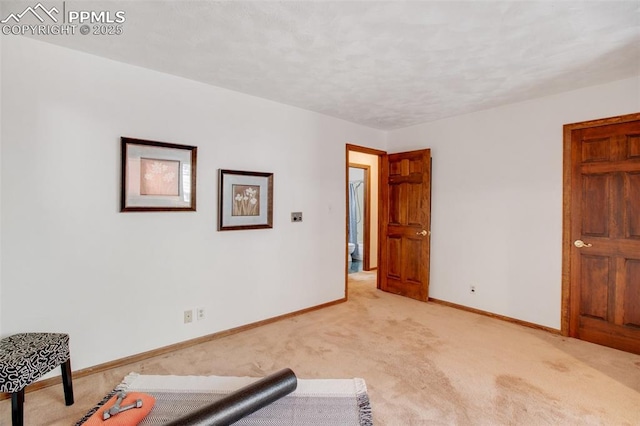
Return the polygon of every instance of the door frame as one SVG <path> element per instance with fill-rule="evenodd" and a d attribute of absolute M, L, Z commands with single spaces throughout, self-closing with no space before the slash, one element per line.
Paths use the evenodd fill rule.
<path fill-rule="evenodd" d="M 378 235 L 377 239 L 378 245 L 378 265 L 380 261 L 380 244 L 381 240 L 380 229 L 380 221 L 383 205 L 383 201 L 381 187 L 381 168 L 383 163 L 382 158 L 388 153 L 385 151 L 347 143 L 345 147 L 345 184 L 344 188 L 345 196 L 345 225 L 344 229 L 345 241 L 344 245 L 345 277 L 345 296 L 348 300 L 348 262 L 346 261 L 348 254 L 348 234 L 349 210 L 349 152 L 358 152 L 373 155 L 378 157 L 378 172 L 376 177 L 371 176 L 370 179 L 377 179 L 378 185 Z M 380 278 L 378 273 L 376 279 L 376 287 L 380 289 Z"/>
<path fill-rule="evenodd" d="M 370 271 L 370 243 L 371 211 L 370 213 L 371 205 L 370 199 L 371 197 L 371 166 L 365 164 L 349 163 L 349 168 L 356 168 L 364 171 L 364 178 L 363 182 L 364 186 L 363 197 L 363 242 L 364 249 L 362 255 L 363 267 L 363 271 Z"/>
<path fill-rule="evenodd" d="M 565 336 L 575 336 L 578 331 L 571 328 L 571 308 L 570 303 L 571 297 L 571 253 L 573 236 L 571 235 L 572 213 L 572 171 L 573 165 L 572 158 L 572 132 L 575 130 L 602 126 L 606 125 L 626 123 L 632 121 L 640 120 L 640 113 L 629 114 L 563 125 L 563 201 L 562 274 L 561 333 Z"/>

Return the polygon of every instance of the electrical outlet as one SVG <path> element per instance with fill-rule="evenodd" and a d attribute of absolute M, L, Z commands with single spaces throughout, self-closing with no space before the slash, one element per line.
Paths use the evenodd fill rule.
<path fill-rule="evenodd" d="M 302 212 L 292 212 L 291 215 L 291 221 L 294 222 L 302 222 Z"/>
<path fill-rule="evenodd" d="M 205 312 L 205 308 L 201 307 L 196 309 L 196 316 L 198 321 L 203 320 L 206 318 Z"/>
<path fill-rule="evenodd" d="M 193 321 L 193 311 L 191 310 L 185 310 L 184 313 L 184 322 L 185 324 L 190 323 Z"/>
<path fill-rule="evenodd" d="M 473 294 L 475 294 L 476 290 L 476 287 L 473 285 L 471 285 L 470 288 L 470 292 Z"/>

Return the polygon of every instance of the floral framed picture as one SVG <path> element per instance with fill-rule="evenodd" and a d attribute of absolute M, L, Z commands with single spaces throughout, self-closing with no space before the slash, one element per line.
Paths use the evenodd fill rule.
<path fill-rule="evenodd" d="M 122 137 L 121 142 L 121 212 L 158 211 L 196 211 L 196 181 L 197 147 Z"/>
<path fill-rule="evenodd" d="M 219 186 L 218 219 L 218 231 L 250 229 L 273 228 L 273 173 L 228 170 L 220 169 L 218 182 Z"/>

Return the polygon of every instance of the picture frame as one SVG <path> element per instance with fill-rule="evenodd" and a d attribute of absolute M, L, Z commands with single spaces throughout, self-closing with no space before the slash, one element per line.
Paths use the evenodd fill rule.
<path fill-rule="evenodd" d="M 231 170 L 219 169 L 218 186 L 218 231 L 273 228 L 273 173 Z"/>
<path fill-rule="evenodd" d="M 196 185 L 197 147 L 125 137 L 121 137 L 121 212 L 168 211 L 196 211 Z"/>

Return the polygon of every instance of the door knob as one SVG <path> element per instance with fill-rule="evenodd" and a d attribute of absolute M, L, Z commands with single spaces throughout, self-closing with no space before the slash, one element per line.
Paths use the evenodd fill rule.
<path fill-rule="evenodd" d="M 429 234 L 429 232 L 425 230 L 420 231 L 422 232 L 417 232 L 416 235 L 420 235 L 425 236 L 428 234 Z"/>
<path fill-rule="evenodd" d="M 574 246 L 578 248 L 585 248 L 592 247 L 592 244 L 588 243 L 585 243 L 584 241 L 577 239 L 579 240 L 574 241 Z"/>

